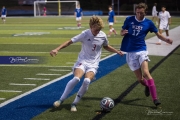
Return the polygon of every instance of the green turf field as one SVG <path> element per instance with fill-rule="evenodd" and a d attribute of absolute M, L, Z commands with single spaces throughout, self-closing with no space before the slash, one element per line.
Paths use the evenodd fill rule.
<path fill-rule="evenodd" d="M 70 72 L 73 65 L 81 48 L 80 44 L 75 44 L 63 50 L 54 58 L 50 57 L 49 52 L 63 42 L 78 34 L 83 30 L 89 28 L 88 23 L 89 17 L 83 18 L 82 25 L 84 28 L 72 30 L 73 29 L 66 29 L 63 27 L 76 27 L 76 23 L 73 17 L 56 17 L 34 18 L 7 18 L 6 24 L 0 23 L 0 56 L 43 56 L 46 60 L 46 64 L 28 65 L 23 66 L 17 65 L 0 65 L 0 90 L 9 90 L 22 91 L 20 92 L 0 92 L 0 98 L 5 98 L 5 100 L 0 100 L 0 103 L 30 90 L 66 74 Z M 118 97 L 121 93 L 135 81 L 135 77 L 126 65 L 122 66 L 110 74 L 91 84 L 88 92 L 78 106 L 78 113 L 69 113 L 70 105 L 75 95 L 71 97 L 63 104 L 62 109 L 52 110 L 50 109 L 33 119 L 64 119 L 68 120 L 75 119 L 79 120 L 92 119 L 97 115 L 95 110 L 99 110 L 99 102 L 102 97 L 108 96 L 114 99 Z M 173 115 L 159 115 L 157 119 L 173 119 L 178 118 L 178 112 L 180 109 L 177 102 L 179 97 L 178 90 L 180 82 L 177 81 L 179 71 L 178 65 L 179 67 L 180 49 L 179 49 L 159 67 L 152 74 L 156 81 L 159 96 L 162 102 L 162 108 L 157 109 L 166 112 L 173 112 Z M 139 85 L 129 94 L 113 109 L 111 113 L 105 115 L 103 119 L 109 120 L 130 119 L 156 119 L 157 116 L 153 115 L 147 115 L 147 110 L 153 110 L 153 105 L 150 98 L 145 98 L 143 92 L 143 87 Z M 109 37 L 110 46 L 111 45 L 118 49 L 121 42 L 122 37 L 119 35 Z M 113 27 L 119 32 L 125 18 L 123 17 L 118 17 L 117 22 Z M 150 56 L 151 60 L 150 67 L 152 67 L 164 57 Z M 173 28 L 180 25 L 180 18 L 173 16 L 171 28 Z M 11 83 L 26 84 L 32 84 L 29 86 L 18 86 L 10 85 Z M 103 51 L 102 57 L 105 57 L 113 53 Z M 29 80 L 24 78 L 36 78 L 47 79 L 45 80 Z M 106 21 L 105 24 L 104 32 L 108 34 L 108 27 Z M 154 36 L 154 34 L 148 33 L 147 38 Z M 41 73 L 46 74 L 57 74 L 55 75 L 37 75 Z M 105 22 L 108 17 L 102 17 Z M 100 83 L 102 87 L 99 89 Z M 37 34 L 45 33 L 41 35 Z"/>

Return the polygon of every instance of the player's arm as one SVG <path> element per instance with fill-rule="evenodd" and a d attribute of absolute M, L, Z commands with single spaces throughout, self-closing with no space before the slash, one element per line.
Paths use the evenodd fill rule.
<path fill-rule="evenodd" d="M 169 38 L 164 37 L 163 35 L 158 32 L 156 33 L 155 33 L 159 39 L 160 39 L 170 44 L 174 43 L 173 42 L 173 40 Z"/>
<path fill-rule="evenodd" d="M 114 16 L 114 23 L 118 22 L 116 20 L 116 16 Z"/>
<path fill-rule="evenodd" d="M 168 20 L 168 23 L 170 26 L 171 22 L 171 16 Z"/>
<path fill-rule="evenodd" d="M 122 56 L 123 55 L 122 51 L 119 51 L 112 47 L 113 46 L 108 45 L 107 46 L 103 46 L 104 49 L 110 52 L 113 52 L 118 54 Z"/>
<path fill-rule="evenodd" d="M 58 47 L 50 52 L 50 55 L 53 57 L 57 55 L 58 51 L 64 48 L 65 48 L 73 43 L 72 40 L 68 40 L 70 41 L 66 41 L 66 42 L 62 44 Z"/>
<path fill-rule="evenodd" d="M 128 34 L 128 30 L 124 29 L 122 29 L 120 33 L 121 35 L 122 36 L 126 36 L 124 35 Z"/>

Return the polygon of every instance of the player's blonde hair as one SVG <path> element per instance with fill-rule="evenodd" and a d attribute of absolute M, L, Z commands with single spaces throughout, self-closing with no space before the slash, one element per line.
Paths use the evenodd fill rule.
<path fill-rule="evenodd" d="M 92 16 L 90 19 L 89 23 L 90 27 L 94 27 L 100 30 L 103 28 L 104 28 L 104 24 L 102 19 L 100 17 L 96 16 Z"/>
<path fill-rule="evenodd" d="M 148 7 L 145 3 L 139 3 L 135 8 L 135 9 L 139 9 L 144 8 L 145 10 L 146 11 Z"/>

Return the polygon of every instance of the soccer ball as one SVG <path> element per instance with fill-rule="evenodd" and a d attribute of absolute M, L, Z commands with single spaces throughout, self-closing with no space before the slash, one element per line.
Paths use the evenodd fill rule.
<path fill-rule="evenodd" d="M 102 110 L 107 112 L 111 110 L 114 106 L 114 102 L 111 98 L 107 97 L 105 97 L 101 100 L 100 105 L 100 106 Z"/>

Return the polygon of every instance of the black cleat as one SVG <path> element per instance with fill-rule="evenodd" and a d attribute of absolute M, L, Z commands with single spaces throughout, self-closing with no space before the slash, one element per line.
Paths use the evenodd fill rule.
<path fill-rule="evenodd" d="M 150 94 L 149 89 L 149 88 L 147 85 L 145 88 L 145 94 L 147 98 Z"/>
<path fill-rule="evenodd" d="M 154 104 L 157 106 L 161 104 L 161 103 L 157 98 L 155 101 L 154 99 Z"/>

